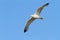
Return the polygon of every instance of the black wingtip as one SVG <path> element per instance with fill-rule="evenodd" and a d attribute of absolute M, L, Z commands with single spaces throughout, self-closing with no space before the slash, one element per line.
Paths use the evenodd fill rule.
<path fill-rule="evenodd" d="M 28 30 L 24 30 L 24 34 L 26 31 Z"/>
<path fill-rule="evenodd" d="M 50 4 L 48 3 L 47 3 L 42 6 L 43 7 L 48 6 Z"/>
<path fill-rule="evenodd" d="M 49 3 L 46 3 L 46 5 L 49 5 Z"/>

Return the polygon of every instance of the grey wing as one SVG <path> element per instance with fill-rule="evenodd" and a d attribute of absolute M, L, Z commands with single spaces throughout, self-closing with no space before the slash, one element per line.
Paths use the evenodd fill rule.
<path fill-rule="evenodd" d="M 36 19 L 32 17 L 30 20 L 28 20 L 24 29 L 24 33 L 25 32 L 28 30 L 29 26 L 29 25 Z"/>
<path fill-rule="evenodd" d="M 36 14 L 39 15 L 44 7 L 50 4 L 48 3 L 45 4 L 37 9 L 37 10 Z"/>

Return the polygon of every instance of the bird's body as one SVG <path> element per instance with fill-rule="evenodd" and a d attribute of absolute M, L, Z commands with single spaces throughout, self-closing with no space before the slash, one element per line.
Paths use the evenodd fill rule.
<path fill-rule="evenodd" d="M 24 31 L 25 33 L 28 29 L 30 24 L 36 19 L 43 19 L 40 15 L 41 12 L 43 8 L 49 4 L 50 3 L 47 3 L 43 5 L 44 6 L 39 7 L 36 13 L 32 15 L 31 14 L 31 19 L 28 20 L 26 25 L 24 29 Z"/>
<path fill-rule="evenodd" d="M 31 17 L 36 18 L 40 18 L 40 16 L 35 14 L 33 15 L 31 15 Z"/>

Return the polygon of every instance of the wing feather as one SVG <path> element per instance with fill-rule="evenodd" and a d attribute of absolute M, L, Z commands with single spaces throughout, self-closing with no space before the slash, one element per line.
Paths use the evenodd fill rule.
<path fill-rule="evenodd" d="M 45 4 L 37 9 L 37 10 L 36 14 L 39 15 L 45 6 L 49 5 L 49 3 L 47 3 Z"/>
<path fill-rule="evenodd" d="M 29 25 L 36 19 L 32 17 L 32 18 L 28 20 L 24 29 L 24 33 L 25 32 L 28 30 L 29 26 Z"/>

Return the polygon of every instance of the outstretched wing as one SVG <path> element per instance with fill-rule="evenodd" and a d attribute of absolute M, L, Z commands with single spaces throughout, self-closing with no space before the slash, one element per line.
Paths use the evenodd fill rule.
<path fill-rule="evenodd" d="M 48 3 L 45 4 L 37 9 L 37 10 L 36 14 L 39 15 L 44 7 L 50 4 Z"/>
<path fill-rule="evenodd" d="M 24 29 L 24 33 L 25 32 L 28 30 L 29 26 L 29 25 L 36 19 L 32 17 L 30 20 L 28 20 Z"/>

